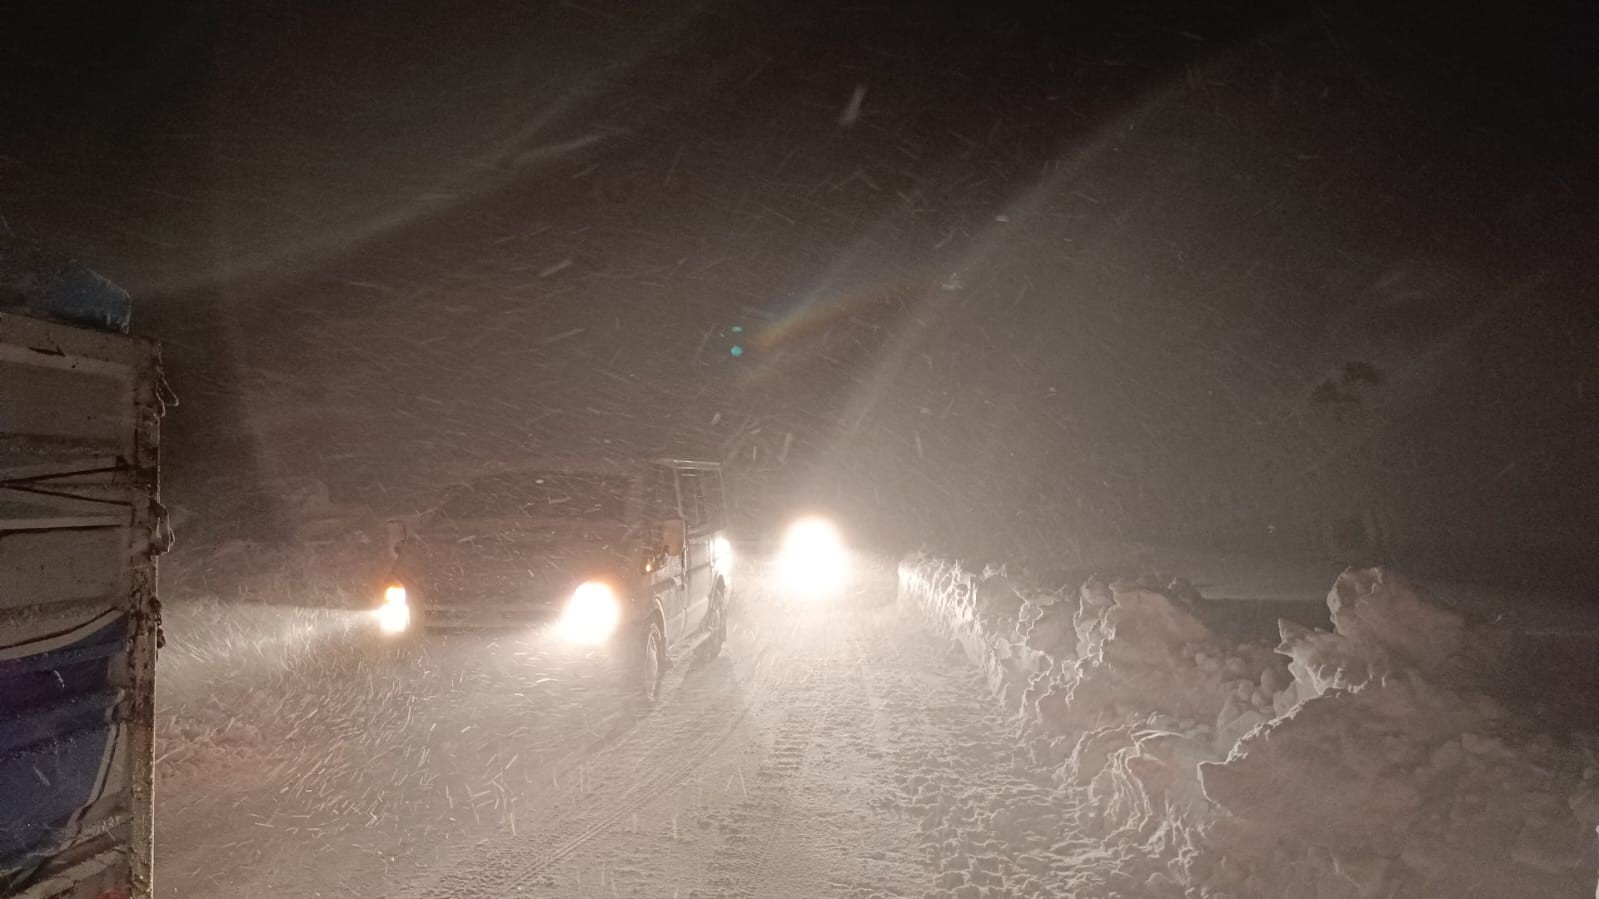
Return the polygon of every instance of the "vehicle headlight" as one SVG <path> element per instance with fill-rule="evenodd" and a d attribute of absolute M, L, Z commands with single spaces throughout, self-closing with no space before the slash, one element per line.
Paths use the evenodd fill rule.
<path fill-rule="evenodd" d="M 399 634 L 407 630 L 410 623 L 410 613 L 406 589 L 403 585 L 391 584 L 384 591 L 383 603 L 374 612 L 380 631 L 385 634 Z"/>
<path fill-rule="evenodd" d="M 726 538 L 718 536 L 712 542 L 712 557 L 719 572 L 725 575 L 729 574 L 733 565 L 734 556 L 730 541 Z"/>
<path fill-rule="evenodd" d="M 843 587 L 849 574 L 850 558 L 838 529 L 826 519 L 811 517 L 798 520 L 786 532 L 778 559 L 778 573 L 785 588 L 791 592 L 809 598 L 823 597 L 835 593 Z"/>
<path fill-rule="evenodd" d="M 621 604 L 613 589 L 603 582 L 591 581 L 580 584 L 566 603 L 558 624 L 558 632 L 564 640 L 584 645 L 598 645 L 609 639 L 617 629 L 621 618 Z"/>

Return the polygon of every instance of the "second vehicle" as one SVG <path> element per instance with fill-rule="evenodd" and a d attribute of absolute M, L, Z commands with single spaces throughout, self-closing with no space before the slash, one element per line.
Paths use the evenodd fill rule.
<path fill-rule="evenodd" d="M 381 629 L 393 634 L 442 629 L 545 624 L 562 640 L 608 651 L 645 700 L 656 699 L 662 674 L 675 654 L 697 649 L 709 658 L 721 650 L 732 593 L 732 549 L 726 533 L 726 507 L 721 469 L 717 463 L 674 459 L 640 461 L 559 460 L 497 471 L 448 489 L 437 504 L 416 519 L 391 524 L 392 565 L 373 612 Z"/>

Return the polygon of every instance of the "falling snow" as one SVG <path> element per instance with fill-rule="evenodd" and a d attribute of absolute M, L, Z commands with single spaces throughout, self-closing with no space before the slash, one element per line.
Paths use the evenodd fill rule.
<path fill-rule="evenodd" d="M 179 540 L 161 568 L 169 644 L 160 662 L 157 758 L 161 896 L 748 896 L 932 897 L 1577 894 L 1593 886 L 1599 773 L 1585 716 L 1594 680 L 1569 677 L 1592 658 L 1599 455 L 1593 452 L 1595 204 L 1586 23 L 1488 10 L 1467 23 L 1416 10 L 1055 4 L 1042 13 L 968 4 L 491 2 L 469 4 L 253 4 L 223 18 L 177 8 L 84 18 L 74 4 L 0 62 L 22 90 L 0 97 L 0 231 L 82 261 L 130 291 L 133 333 L 159 339 L 179 405 L 163 422 L 163 497 Z M 602 666 L 529 631 L 383 643 L 364 613 L 384 569 L 385 523 L 419 513 L 447 484 L 548 455 L 721 459 L 742 552 L 758 567 L 783 521 L 800 510 L 836 514 L 868 572 L 843 604 L 795 609 L 755 577 L 725 660 L 673 669 L 668 702 L 641 716 Z M 927 597 L 895 609 L 891 561 L 918 547 L 985 565 L 924 556 Z M 1389 561 L 1435 592 L 1337 577 Z"/>

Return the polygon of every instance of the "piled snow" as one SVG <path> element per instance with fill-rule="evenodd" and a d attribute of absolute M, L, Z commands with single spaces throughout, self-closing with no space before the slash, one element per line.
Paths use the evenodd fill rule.
<path fill-rule="evenodd" d="M 1364 897 L 1369 896 L 1586 895 L 1594 883 L 1594 828 L 1599 822 L 1599 742 L 1592 735 L 1551 733 L 1547 724 L 1512 702 L 1514 635 L 1477 627 L 1385 569 L 1346 572 L 1329 595 L 1333 632 L 1281 622 L 1281 646 L 1232 642 L 1203 622 L 1195 597 L 1150 583 L 1089 581 L 1073 594 L 1036 590 L 999 568 L 975 572 L 949 560 L 915 557 L 900 566 L 901 591 L 959 643 L 1006 705 L 1023 716 L 1027 763 L 1049 770 L 1056 787 L 1045 815 L 1015 817 L 1046 821 L 1059 841 L 1093 837 L 1094 852 L 1074 851 L 1075 895 Z"/>
<path fill-rule="evenodd" d="M 941 628 L 956 638 L 1007 706 L 1023 713 L 1027 763 L 1048 769 L 1055 787 L 1042 815 L 1019 808 L 1013 816 L 1030 828 L 1043 821 L 1053 833 L 1045 842 L 1071 857 L 1072 895 L 1182 895 L 1186 885 L 1174 862 L 1192 855 L 1200 824 L 1215 814 L 1199 788 L 1197 764 L 1222 759 L 1241 733 L 1271 717 L 1274 694 L 1289 682 L 1286 661 L 1264 646 L 1231 643 L 1215 633 L 1195 615 L 1189 599 L 1149 584 L 1088 582 L 1073 596 L 1022 587 L 1001 568 L 971 573 L 957 563 L 915 558 L 901 567 L 901 594 L 920 603 Z"/>
<path fill-rule="evenodd" d="M 1283 622 L 1281 651 L 1293 658 L 1294 683 L 1278 697 L 1284 714 L 1238 742 L 1225 763 L 1199 766 L 1205 793 L 1230 815 L 1220 819 L 1209 833 L 1210 845 L 1228 861 L 1215 872 L 1214 881 L 1242 894 L 1459 896 L 1472 895 L 1568 896 L 1585 894 L 1594 878 L 1593 826 L 1599 823 L 1599 743 L 1589 735 L 1555 735 L 1548 722 L 1503 698 L 1513 692 L 1512 635 L 1473 627 L 1415 586 L 1388 571 L 1374 569 L 1344 573 L 1329 596 L 1335 631 L 1318 633 Z"/>

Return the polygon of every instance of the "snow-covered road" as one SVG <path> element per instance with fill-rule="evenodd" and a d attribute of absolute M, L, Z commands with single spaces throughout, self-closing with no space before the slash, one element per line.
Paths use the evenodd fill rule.
<path fill-rule="evenodd" d="M 887 572 L 851 601 L 803 608 L 784 605 L 759 585 L 744 588 L 744 607 L 721 660 L 673 669 L 662 705 L 638 716 L 612 693 L 605 676 L 531 636 L 454 635 L 430 640 L 418 653 L 398 651 L 373 642 L 351 615 L 267 607 L 197 607 L 169 612 L 170 646 L 163 663 L 158 776 L 158 894 L 163 897 L 300 896 L 488 897 L 495 896 L 921 896 L 929 890 L 959 896 L 1046 895 L 1052 873 L 1023 839 L 1007 844 L 971 840 L 972 825 L 991 805 L 1021 802 L 1044 789 L 1011 773 L 1016 738 L 962 655 L 894 605 Z"/>

